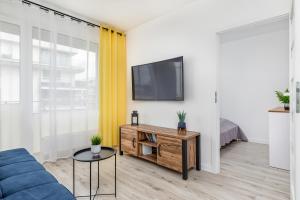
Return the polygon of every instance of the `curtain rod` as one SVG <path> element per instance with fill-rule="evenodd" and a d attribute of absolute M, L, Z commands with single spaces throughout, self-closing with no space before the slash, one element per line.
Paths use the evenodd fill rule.
<path fill-rule="evenodd" d="M 72 20 L 74 20 L 78 22 L 83 22 L 90 26 L 95 27 L 101 28 L 100 27 L 100 25 L 95 24 L 79 18 L 73 16 L 62 12 L 51 8 L 49 7 L 44 6 L 40 4 L 36 3 L 32 1 L 26 0 L 22 0 L 22 3 L 24 3 L 28 5 L 34 5 L 40 7 L 40 9 L 42 9 L 46 11 L 52 11 L 55 13 L 53 14 L 59 15 L 63 17 L 66 16 L 70 18 Z M 108 31 L 110 29 L 103 27 L 102 28 Z M 122 35 L 123 35 L 122 33 L 118 32 L 117 33 L 117 34 Z M 114 32 L 114 30 L 110 30 L 113 32 Z"/>

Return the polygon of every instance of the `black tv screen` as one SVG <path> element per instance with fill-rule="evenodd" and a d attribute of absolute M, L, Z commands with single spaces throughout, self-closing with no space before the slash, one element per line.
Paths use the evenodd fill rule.
<path fill-rule="evenodd" d="M 184 101 L 184 93 L 183 70 L 183 57 L 174 58 L 162 61 L 146 64 L 136 66 L 132 66 L 132 96 L 133 100 L 149 100 Z"/>

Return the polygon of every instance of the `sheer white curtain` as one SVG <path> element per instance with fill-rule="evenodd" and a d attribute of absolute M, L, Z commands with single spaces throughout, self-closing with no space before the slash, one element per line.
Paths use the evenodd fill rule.
<path fill-rule="evenodd" d="M 1 101 L 0 108 L 0 150 L 18 147 L 24 147 L 37 154 L 41 161 L 53 161 L 60 157 L 67 157 L 76 149 L 89 146 L 89 136 L 97 132 L 98 126 L 97 83 L 98 49 L 99 39 L 98 28 L 87 25 L 36 7 L 24 5 L 19 0 L 0 0 L 0 97 Z"/>

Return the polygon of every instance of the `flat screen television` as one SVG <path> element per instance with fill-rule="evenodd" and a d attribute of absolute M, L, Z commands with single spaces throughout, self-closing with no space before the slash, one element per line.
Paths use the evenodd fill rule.
<path fill-rule="evenodd" d="M 142 100 L 165 101 L 184 101 L 184 91 L 183 68 L 183 57 L 174 58 L 157 62 L 134 66 L 132 66 L 132 100 Z"/>

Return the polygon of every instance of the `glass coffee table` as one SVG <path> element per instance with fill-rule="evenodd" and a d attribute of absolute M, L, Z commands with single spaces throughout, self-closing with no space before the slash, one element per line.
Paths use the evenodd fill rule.
<path fill-rule="evenodd" d="M 94 198 L 99 195 L 114 195 L 116 198 L 116 150 L 110 147 L 102 147 L 100 153 L 98 154 L 94 154 L 91 152 L 91 148 L 88 148 L 80 150 L 74 153 L 73 158 L 73 195 L 77 198 L 85 197 L 89 197 L 90 199 Z M 102 194 L 97 192 L 100 188 L 99 185 L 99 161 L 107 159 L 113 157 L 114 155 L 115 161 L 115 168 L 114 170 L 115 174 L 114 179 L 115 184 L 114 193 Z M 75 161 L 82 162 L 88 162 L 89 164 L 90 172 L 89 170 L 90 188 L 90 193 L 89 195 L 77 196 L 75 194 Z M 97 188 L 95 194 L 92 194 L 92 163 L 96 161 L 98 165 L 97 170 L 98 171 Z"/>

